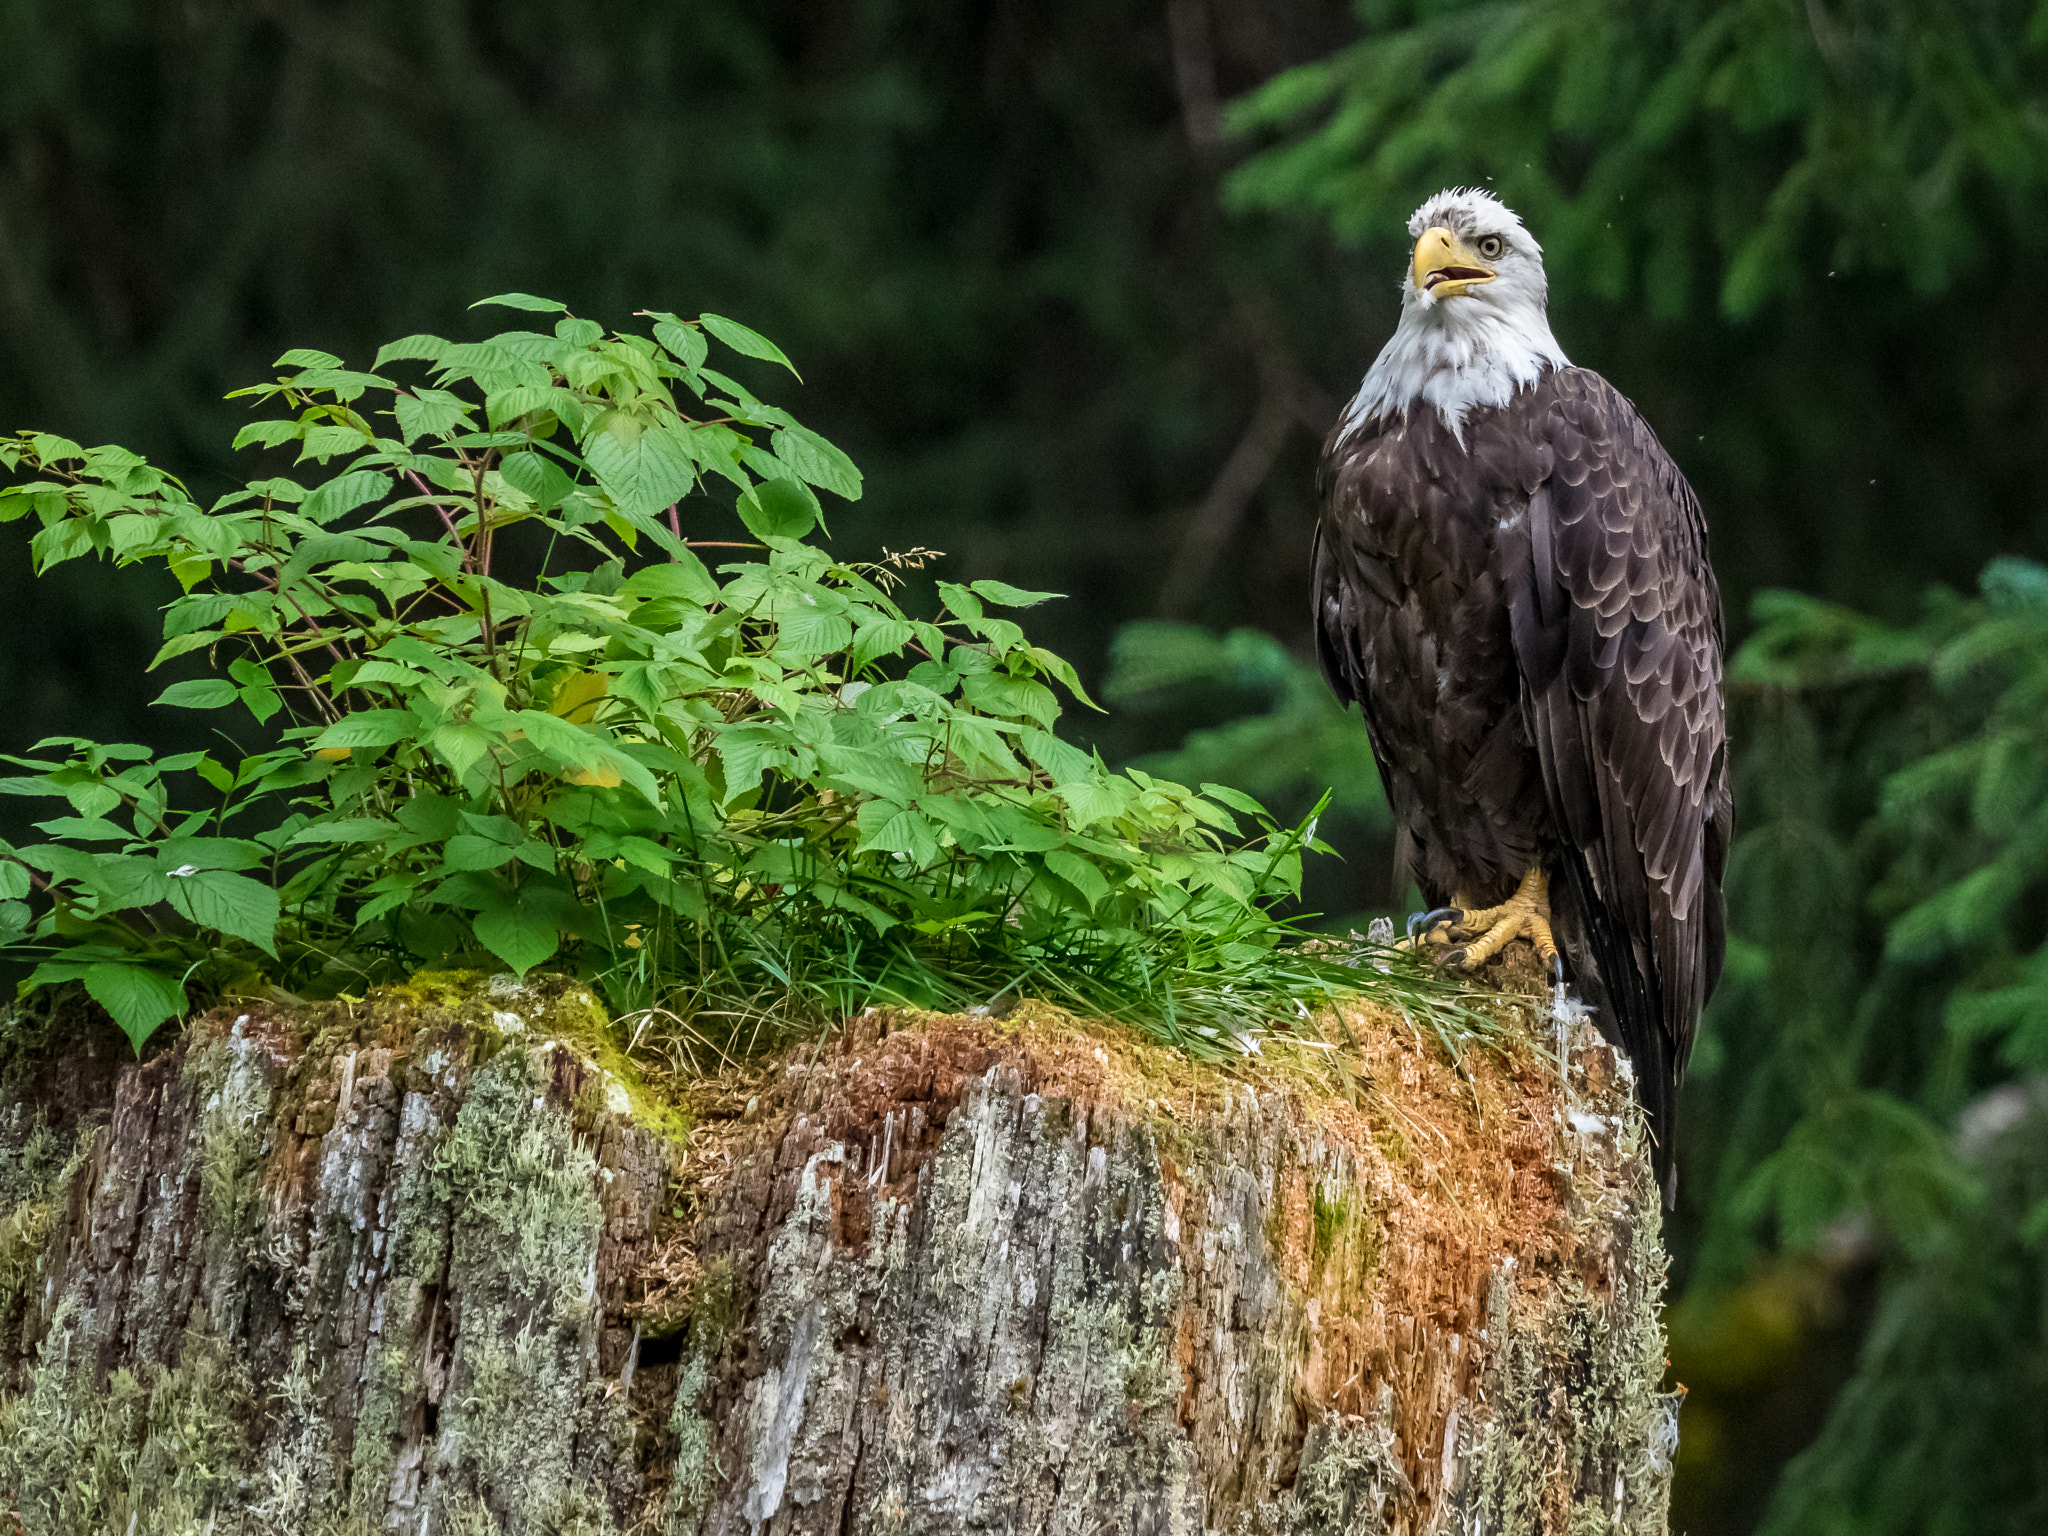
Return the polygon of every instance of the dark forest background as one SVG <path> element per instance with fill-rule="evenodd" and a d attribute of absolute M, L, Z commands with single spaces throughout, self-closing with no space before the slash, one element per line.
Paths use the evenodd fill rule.
<path fill-rule="evenodd" d="M 2040 964 L 2048 842 L 2041 719 L 2048 716 L 2048 493 L 2048 9 L 1986 0 L 1525 0 L 1504 4 L 1220 0 L 466 3 L 7 0 L 0 16 L 0 424 L 127 444 L 210 496 L 236 483 L 234 389 L 293 346 L 364 360 L 387 337 L 449 328 L 476 297 L 523 289 L 616 324 L 641 307 L 732 315 L 778 339 L 804 374 L 789 404 L 861 463 L 868 494 L 833 523 L 838 549 L 937 547 L 958 572 L 1068 593 L 1032 626 L 1114 704 L 1079 727 L 1113 759 L 1160 753 L 1300 811 L 1334 784 L 1342 861 L 1310 882 L 1332 922 L 1399 905 L 1361 744 L 1308 674 L 1307 554 L 1320 438 L 1393 325 L 1409 210 L 1442 184 L 1492 184 L 1545 242 L 1559 340 L 1637 401 L 1702 495 L 1735 643 L 1742 792 L 1731 981 L 1707 1024 L 1685 1108 L 1686 1186 L 1674 1226 L 1674 1371 L 1688 1386 L 1677 1531 L 2028 1531 L 2048 1524 L 2048 1356 L 2042 1345 L 2048 966 Z M 148 703 L 160 591 L 141 572 L 82 562 L 34 578 L 24 535 L 0 540 L 0 752 L 61 732 L 186 746 Z"/>

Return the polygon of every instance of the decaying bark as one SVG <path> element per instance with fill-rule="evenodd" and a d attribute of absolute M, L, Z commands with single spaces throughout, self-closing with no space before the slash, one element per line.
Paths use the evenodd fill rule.
<path fill-rule="evenodd" d="M 1608 1048 L 1583 1024 L 1560 1051 L 1545 1007 L 1504 1002 L 1532 1044 L 1465 1054 L 1462 1071 L 1403 1020 L 1363 1009 L 1327 1030 L 1335 1050 L 1278 1046 L 1228 1072 L 1028 1006 L 1007 1020 L 873 1014 L 749 1073 L 650 1085 L 625 1061 L 588 996 L 568 984 L 426 978 L 357 1003 L 258 1007 L 210 1015 L 141 1066 L 79 1022 L 15 1025 L 0 1073 L 0 1503 L 33 1532 L 956 1532 L 1662 1532 L 1677 1405 L 1660 1393 L 1662 1252 L 1640 1121 Z"/>

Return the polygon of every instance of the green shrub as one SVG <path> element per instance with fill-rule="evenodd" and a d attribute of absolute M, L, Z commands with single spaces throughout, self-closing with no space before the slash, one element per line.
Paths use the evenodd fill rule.
<path fill-rule="evenodd" d="M 0 850 L 0 946 L 40 957 L 23 989 L 78 982 L 139 1042 L 201 994 L 270 983 L 326 994 L 436 964 L 565 968 L 600 983 L 615 1007 L 727 1019 L 832 1014 L 877 1000 L 960 1005 L 1022 988 L 1127 1015 L 1195 1044 L 1356 974 L 1293 948 L 1269 909 L 1297 889 L 1309 830 L 1279 828 L 1243 793 L 1117 772 L 1056 736 L 1060 688 L 1083 698 L 1072 668 L 1000 613 L 1047 600 L 997 581 L 938 582 L 936 617 L 916 617 L 893 596 L 930 552 L 842 562 L 814 543 L 827 496 L 858 497 L 861 475 L 834 446 L 711 366 L 711 343 L 787 367 L 775 345 L 729 319 L 651 314 L 651 335 L 612 334 L 541 299 L 511 294 L 486 302 L 557 315 L 552 332 L 513 330 L 470 344 L 417 335 L 383 347 L 369 373 L 317 352 L 288 352 L 276 381 L 237 392 L 277 412 L 242 429 L 236 445 L 296 449 L 299 479 L 273 475 L 202 509 L 177 480 L 124 451 L 32 432 L 0 443 L 0 521 L 35 516 L 38 568 L 87 555 L 166 563 L 185 591 L 166 608 L 158 661 L 203 652 L 214 674 L 166 688 L 160 705 L 218 711 L 271 732 L 274 745 L 237 756 L 50 739 L 0 790 L 67 801 L 70 813 L 37 824 L 48 840 Z"/>
<path fill-rule="evenodd" d="M 1731 858 L 1729 971 L 1704 1025 L 1688 1094 L 1687 1139 L 1707 1212 L 1692 1284 L 1704 1296 L 1741 1278 L 1760 1249 L 1868 1251 L 1877 1263 L 1878 1301 L 1856 1365 L 1814 1446 L 1791 1465 L 1761 1528 L 1774 1533 L 2039 1530 L 2048 1415 L 2041 1410 L 2048 1186 L 2040 1081 L 2048 1063 L 2048 569 L 2006 558 L 1985 568 L 1974 596 L 1933 589 L 1917 622 L 1897 627 L 1791 592 L 1761 595 L 1755 632 L 1730 668 L 1740 833 Z"/>

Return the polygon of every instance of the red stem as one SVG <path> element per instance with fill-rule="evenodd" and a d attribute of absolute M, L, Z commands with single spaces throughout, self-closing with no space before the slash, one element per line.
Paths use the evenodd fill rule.
<path fill-rule="evenodd" d="M 427 502 L 440 516 L 445 526 L 462 551 L 462 569 L 468 572 L 471 568 L 470 548 L 461 537 L 455 523 L 447 509 L 438 501 L 433 498 L 432 492 L 416 471 L 407 470 L 406 474 Z"/>

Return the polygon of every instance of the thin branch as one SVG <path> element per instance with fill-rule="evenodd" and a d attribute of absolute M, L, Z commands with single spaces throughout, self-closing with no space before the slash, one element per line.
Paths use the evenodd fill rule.
<path fill-rule="evenodd" d="M 318 624 L 292 594 L 284 590 L 278 578 L 269 571 L 252 571 L 241 561 L 229 557 L 223 562 L 242 573 L 263 582 L 274 592 L 293 607 L 319 644 L 323 645 L 337 661 L 350 661 L 355 659 L 338 646 Z M 311 687 L 311 680 L 288 650 L 285 654 L 300 677 Z M 339 720 L 340 714 L 331 703 L 327 705 L 333 718 Z"/>
<path fill-rule="evenodd" d="M 1175 81 L 1181 103 L 1186 136 L 1198 155 L 1213 155 L 1224 143 L 1210 19 L 1205 0 L 1168 0 L 1166 9 Z"/>
<path fill-rule="evenodd" d="M 34 890 L 47 892 L 49 888 L 48 882 L 23 860 L 10 857 L 7 861 L 18 865 L 23 869 Z"/>
<path fill-rule="evenodd" d="M 1250 423 L 1194 513 L 1162 587 L 1159 605 L 1163 615 L 1181 617 L 1192 607 L 1208 579 L 1226 541 L 1235 530 L 1252 499 L 1266 479 L 1294 422 L 1294 412 L 1285 391 L 1269 386 L 1262 393 Z"/>
<path fill-rule="evenodd" d="M 408 469 L 405 473 L 428 503 L 440 516 L 447 530 L 454 539 L 462 553 L 462 570 L 467 572 L 473 569 L 469 547 L 460 535 L 456 524 L 446 507 L 441 503 L 416 471 Z"/>
<path fill-rule="evenodd" d="M 1170 617 L 1192 610 L 1224 549 L 1274 465 L 1291 427 L 1298 423 L 1319 437 L 1335 412 L 1335 403 L 1316 385 L 1288 345 L 1270 294 L 1257 282 L 1235 284 L 1231 306 L 1234 328 L 1255 360 L 1261 384 L 1251 420 L 1192 515 L 1161 589 L 1160 610 Z M 1212 178 L 1221 174 L 1227 147 L 1221 115 L 1214 33 L 1209 0 L 1165 0 L 1174 76 L 1186 138 L 1197 164 Z"/>

